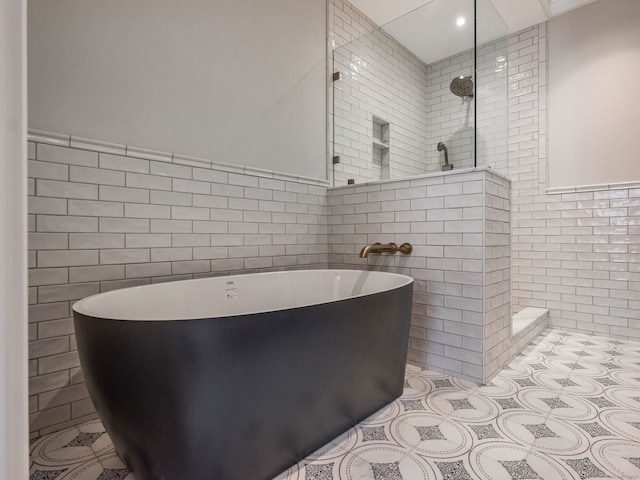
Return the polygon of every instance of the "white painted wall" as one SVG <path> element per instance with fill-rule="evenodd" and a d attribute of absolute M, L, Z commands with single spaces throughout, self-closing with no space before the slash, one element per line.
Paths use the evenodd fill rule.
<path fill-rule="evenodd" d="M 193 0 L 178 2 L 167 0 L 145 0 L 135 1 L 29 0 L 29 127 L 212 159 L 220 161 L 326 179 L 325 0 L 273 0 L 269 1 Z"/>
<path fill-rule="evenodd" d="M 597 2 L 554 18 L 549 23 L 549 169 L 549 187 L 565 187 L 636 181 L 640 180 L 640 164 L 637 160 L 640 149 L 640 136 L 637 129 L 640 124 L 640 27 L 640 2 L 636 0 L 609 0 L 605 2 Z"/>
<path fill-rule="evenodd" d="M 27 394 L 27 344 L 26 234 L 27 230 L 26 185 L 26 0 L 0 0 L 0 29 L 2 36 L 0 47 L 0 263 L 0 361 L 0 480 L 14 480 L 28 478 Z"/>

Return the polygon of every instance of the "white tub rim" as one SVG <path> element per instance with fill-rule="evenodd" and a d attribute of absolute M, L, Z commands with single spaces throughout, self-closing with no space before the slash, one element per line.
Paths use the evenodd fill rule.
<path fill-rule="evenodd" d="M 414 279 L 408 275 L 372 270 L 332 269 L 310 269 L 308 270 L 294 270 L 215 276 L 133 286 L 92 295 L 75 302 L 72 307 L 73 312 L 81 315 L 108 320 L 125 321 L 180 321 L 234 317 L 289 310 L 343 301 L 395 290 L 414 283 Z M 356 281 L 365 277 L 364 281 L 372 279 L 381 283 L 375 286 L 366 285 L 371 288 L 364 292 L 330 298 L 330 291 L 324 301 L 306 301 L 294 302 L 274 308 L 249 308 L 217 315 L 213 310 L 210 314 L 198 313 L 205 308 L 194 305 L 181 303 L 182 308 L 191 308 L 193 315 L 170 315 L 175 310 L 155 311 L 142 313 L 138 312 L 132 315 L 132 307 L 113 306 L 113 302 L 123 301 L 134 295 L 139 296 L 153 290 L 157 290 L 161 293 L 179 285 L 201 286 L 209 282 L 216 281 L 223 285 L 229 285 L 229 282 L 242 282 L 247 280 L 266 281 L 266 277 L 301 276 L 324 275 L 334 279 L 342 274 L 353 277 Z M 232 295 L 237 292 L 225 289 L 225 295 Z M 236 297 L 225 297 L 232 300 Z M 219 300 L 221 305 L 224 300 Z"/>

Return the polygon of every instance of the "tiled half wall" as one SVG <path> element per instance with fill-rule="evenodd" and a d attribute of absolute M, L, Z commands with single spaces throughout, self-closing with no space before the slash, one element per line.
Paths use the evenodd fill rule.
<path fill-rule="evenodd" d="M 74 301 L 89 295 L 123 287 L 206 276 L 301 268 L 326 268 L 328 264 L 326 182 L 234 166 L 214 164 L 204 160 L 39 132 L 31 132 L 29 147 L 29 298 L 30 302 L 29 331 L 30 418 L 32 435 L 43 434 L 91 418 L 94 411 L 84 384 L 75 344 L 71 307 Z"/>
<path fill-rule="evenodd" d="M 43 434 L 92 418 L 95 414 L 85 387 L 75 345 L 71 308 L 75 300 L 96 293 L 129 286 L 216 275 L 299 268 L 366 268 L 403 272 L 416 278 L 410 357 L 412 363 L 479 382 L 485 381 L 516 352 L 507 348 L 510 329 L 509 181 L 488 169 L 472 170 L 418 177 L 413 179 L 327 190 L 326 182 L 234 166 L 213 164 L 204 160 L 71 137 L 32 131 L 29 146 L 30 230 L 29 249 L 30 271 L 30 400 L 32 436 Z M 411 256 L 371 256 L 368 261 L 357 257 L 361 246 L 377 241 L 413 242 L 415 249 Z"/>
<path fill-rule="evenodd" d="M 409 180 L 382 182 L 360 186 L 335 188 L 329 190 L 330 264 L 337 268 L 366 268 L 407 274 L 415 278 L 412 323 L 409 358 L 411 362 L 424 367 L 481 383 L 486 381 L 518 352 L 510 348 L 510 180 L 488 169 L 477 169 L 427 175 Z M 358 257 L 361 247 L 376 242 L 412 243 L 414 249 L 411 255 L 371 255 L 365 260 Z"/>

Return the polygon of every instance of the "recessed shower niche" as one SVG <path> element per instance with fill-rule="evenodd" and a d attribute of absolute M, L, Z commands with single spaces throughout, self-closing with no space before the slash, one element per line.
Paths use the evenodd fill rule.
<path fill-rule="evenodd" d="M 386 180 L 390 178 L 390 137 L 389 133 L 390 129 L 390 124 L 384 120 L 373 116 L 372 123 L 372 144 L 373 174 L 382 180 Z"/>

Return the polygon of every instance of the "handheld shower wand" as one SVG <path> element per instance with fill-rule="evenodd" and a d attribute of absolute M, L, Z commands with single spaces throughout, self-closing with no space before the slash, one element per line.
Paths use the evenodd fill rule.
<path fill-rule="evenodd" d="M 449 163 L 448 155 L 448 151 L 446 146 L 443 142 L 439 142 L 437 145 L 437 149 L 439 152 L 444 151 L 445 158 L 445 162 L 442 166 L 442 171 L 449 171 L 453 169 L 453 165 Z"/>

